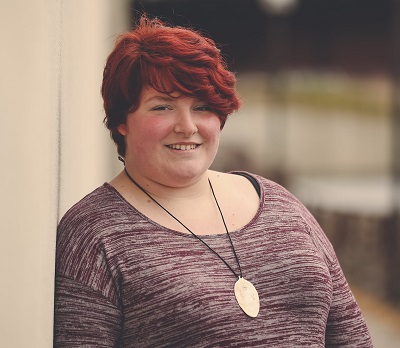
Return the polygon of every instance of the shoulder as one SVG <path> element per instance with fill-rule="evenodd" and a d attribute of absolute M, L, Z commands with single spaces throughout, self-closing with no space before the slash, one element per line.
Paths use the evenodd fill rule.
<path fill-rule="evenodd" d="M 263 192 L 265 205 L 264 212 L 269 215 L 273 215 L 278 220 L 282 221 L 286 220 L 288 226 L 290 226 L 302 229 L 306 232 L 316 249 L 329 264 L 332 264 L 337 259 L 332 245 L 318 222 L 306 206 L 294 195 L 286 188 L 275 182 L 264 178 L 260 176 L 254 175 L 261 184 L 261 191 Z"/>
<path fill-rule="evenodd" d="M 79 264 L 85 259 L 96 259 L 101 257 L 102 250 L 109 244 L 107 241 L 120 231 L 123 224 L 127 222 L 121 216 L 125 216 L 124 211 L 124 205 L 123 201 L 112 187 L 108 184 L 104 184 L 87 195 L 69 209 L 62 218 L 57 229 L 56 251 L 57 267 L 60 272 L 64 268 Z M 63 273 L 69 273 L 64 270 Z"/>
<path fill-rule="evenodd" d="M 232 180 L 238 183 L 240 182 L 247 185 L 251 184 L 254 188 L 259 189 L 259 195 L 262 200 L 272 201 L 271 199 L 275 200 L 280 198 L 287 203 L 296 205 L 301 204 L 299 200 L 284 187 L 276 182 L 275 182 L 260 175 L 252 173 L 245 171 L 233 171 L 226 174 L 230 176 Z"/>
<path fill-rule="evenodd" d="M 108 184 L 104 184 L 87 195 L 69 209 L 62 218 L 57 229 L 57 248 L 66 245 L 72 245 L 82 243 L 91 240 L 91 243 L 99 242 L 104 234 L 108 234 L 110 230 L 117 231 L 117 222 L 123 214 L 126 207 L 122 197 Z"/>
<path fill-rule="evenodd" d="M 117 274 L 110 271 L 114 266 L 112 259 L 114 250 L 108 241 L 114 232 L 118 234 L 120 223 L 114 210 L 121 207 L 118 196 L 108 184 L 104 184 L 83 198 L 68 210 L 60 221 L 57 231 L 56 250 L 56 276 L 59 281 L 69 282 L 69 286 L 90 288 L 117 303 L 113 278 Z"/>
<path fill-rule="evenodd" d="M 104 184 L 85 196 L 81 200 L 76 203 L 65 213 L 60 222 L 58 226 L 62 226 L 77 222 L 81 222 L 90 218 L 93 217 L 93 214 L 97 216 L 101 215 L 107 212 L 112 206 L 112 202 L 117 198 L 115 193 L 108 184 Z"/>
<path fill-rule="evenodd" d="M 245 172 L 232 172 L 226 173 L 211 171 L 210 173 L 210 177 L 217 190 L 222 193 L 222 197 L 232 202 L 236 200 L 240 201 L 244 205 L 247 203 L 258 206 L 260 201 L 260 196 L 258 178 L 252 174 Z"/>
<path fill-rule="evenodd" d="M 270 219 L 278 221 L 280 224 L 284 222 L 292 229 L 301 229 L 307 234 L 317 250 L 330 265 L 336 261 L 336 256 L 332 245 L 316 219 L 304 204 L 286 188 L 275 182 L 255 174 L 247 173 L 255 178 L 260 185 L 262 200 L 264 204 L 262 211 Z"/>
<path fill-rule="evenodd" d="M 289 204 L 301 204 L 298 199 L 285 188 L 279 184 L 271 180 L 259 175 L 245 171 L 234 171 L 226 173 L 213 171 L 210 171 L 210 176 L 213 181 L 230 191 L 240 192 L 242 195 L 257 192 L 261 200 L 273 198 L 276 199 L 280 197 Z"/>

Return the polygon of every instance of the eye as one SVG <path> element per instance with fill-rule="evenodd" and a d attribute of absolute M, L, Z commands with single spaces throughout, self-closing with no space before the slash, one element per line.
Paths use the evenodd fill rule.
<path fill-rule="evenodd" d="M 151 108 L 152 111 L 159 111 L 172 110 L 172 107 L 167 105 L 158 105 L 156 106 Z"/>
<path fill-rule="evenodd" d="M 197 111 L 212 111 L 211 107 L 210 107 L 207 105 L 199 105 L 195 107 L 194 110 Z"/>

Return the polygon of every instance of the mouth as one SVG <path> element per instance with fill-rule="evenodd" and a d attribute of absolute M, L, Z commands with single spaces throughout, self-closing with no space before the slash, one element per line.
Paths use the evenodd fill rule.
<path fill-rule="evenodd" d="M 197 144 L 170 144 L 172 145 L 167 145 L 168 148 L 176 150 L 184 151 L 193 150 L 199 146 L 201 145 Z"/>

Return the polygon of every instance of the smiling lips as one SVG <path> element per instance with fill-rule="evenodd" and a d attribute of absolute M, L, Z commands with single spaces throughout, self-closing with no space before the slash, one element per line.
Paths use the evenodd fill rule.
<path fill-rule="evenodd" d="M 191 150 L 195 149 L 195 148 L 200 145 L 194 144 L 187 144 L 189 145 L 181 144 L 172 144 L 167 146 L 172 149 L 184 151 Z"/>

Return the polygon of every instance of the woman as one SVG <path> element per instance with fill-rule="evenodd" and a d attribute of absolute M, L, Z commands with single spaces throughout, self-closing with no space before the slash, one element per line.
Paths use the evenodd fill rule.
<path fill-rule="evenodd" d="M 338 347 L 372 347 L 371 340 L 358 306 L 346 282 L 331 245 L 314 219 L 301 203 L 282 187 L 259 176 L 243 172 L 219 173 L 209 169 L 217 152 L 220 133 L 228 116 L 240 106 L 235 91 L 235 76 L 227 70 L 215 43 L 192 30 L 166 26 L 159 21 L 143 17 L 135 30 L 120 37 L 106 63 L 102 88 L 107 124 L 125 167 L 119 175 L 84 198 L 68 211 L 58 228 L 55 306 L 55 346 L 60 347 Z"/>

